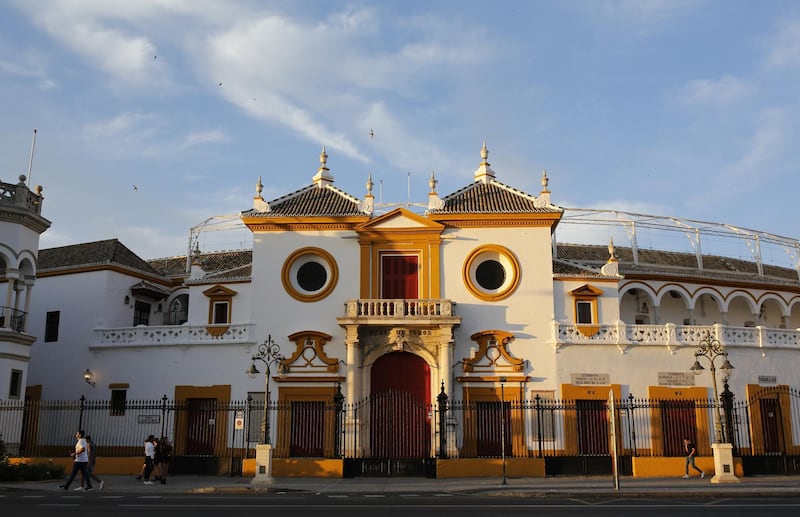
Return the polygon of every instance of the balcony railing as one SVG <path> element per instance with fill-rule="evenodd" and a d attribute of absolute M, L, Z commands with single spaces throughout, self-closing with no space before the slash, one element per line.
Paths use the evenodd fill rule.
<path fill-rule="evenodd" d="M 393 319 L 404 318 L 431 318 L 450 317 L 454 316 L 453 310 L 455 303 L 446 299 L 359 299 L 355 300 L 348 300 L 345 304 L 345 318 Z"/>
<path fill-rule="evenodd" d="M 143 326 L 102 329 L 95 329 L 95 340 L 89 348 L 117 348 L 137 346 L 178 346 L 183 345 L 252 343 L 255 324 L 214 325 L 188 326 L 189 325 Z"/>
<path fill-rule="evenodd" d="M 672 323 L 661 325 L 629 325 L 621 321 L 614 324 L 596 325 L 583 325 L 568 323 L 554 322 L 552 340 L 556 348 L 565 345 L 590 344 L 601 344 L 618 345 L 621 349 L 637 346 L 666 346 L 672 349 L 685 346 L 696 347 L 701 340 L 709 336 L 718 340 L 725 346 L 763 347 L 800 349 L 800 329 L 781 329 L 762 327 L 735 327 L 719 325 L 704 326 L 698 325 L 676 325 Z"/>
<path fill-rule="evenodd" d="M 0 330 L 10 330 L 16 332 L 24 332 L 26 322 L 27 314 L 23 311 L 9 307 L 0 306 Z"/>

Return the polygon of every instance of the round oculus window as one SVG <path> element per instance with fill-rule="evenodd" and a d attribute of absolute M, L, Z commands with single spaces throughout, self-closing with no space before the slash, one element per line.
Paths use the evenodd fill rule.
<path fill-rule="evenodd" d="M 463 272 L 463 278 L 466 286 L 473 295 L 482 300 L 489 301 L 501 300 L 512 294 L 517 288 L 520 278 L 520 269 L 519 264 L 514 254 L 506 248 L 498 245 L 487 245 L 474 249 L 465 261 Z"/>
<path fill-rule="evenodd" d="M 317 262 L 306 262 L 299 267 L 297 273 L 297 282 L 302 289 L 308 292 L 316 292 L 323 288 L 327 280 L 327 272 L 324 266 Z"/>
<path fill-rule="evenodd" d="M 338 268 L 334 259 L 328 252 L 319 248 L 302 248 L 291 254 L 284 263 L 282 274 L 282 278 L 285 289 L 289 295 L 298 300 L 306 302 L 318 301 L 328 296 L 335 286 L 338 278 Z"/>
<path fill-rule="evenodd" d="M 489 259 L 480 263 L 475 270 L 475 278 L 478 285 L 486 290 L 496 290 L 502 287 L 506 277 L 505 270 L 500 262 L 496 260 Z"/>

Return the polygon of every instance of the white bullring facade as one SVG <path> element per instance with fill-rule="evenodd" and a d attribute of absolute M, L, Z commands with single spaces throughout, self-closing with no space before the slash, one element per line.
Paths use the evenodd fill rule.
<path fill-rule="evenodd" d="M 24 313 L 25 326 L 0 325 L 0 399 L 67 400 L 151 400 L 227 402 L 248 399 L 261 408 L 265 389 L 264 361 L 254 361 L 260 372 L 253 379 L 244 374 L 268 336 L 280 349 L 266 379 L 274 406 L 268 419 L 277 470 L 288 458 L 342 460 L 344 475 L 384 472 L 367 460 L 440 460 L 438 476 L 448 471 L 443 461 L 486 459 L 478 471 L 507 460 L 542 459 L 549 452 L 563 457 L 607 456 L 607 435 L 596 442 L 593 420 L 599 417 L 606 425 L 608 397 L 632 406 L 619 414 L 620 442 L 636 456 L 679 456 L 671 443 L 689 430 L 708 457 L 722 427 L 738 452 L 774 447 L 772 433 L 778 433 L 782 455 L 796 457 L 800 450 L 797 390 L 800 386 L 800 275 L 796 253 L 788 266 L 762 265 L 760 255 L 742 259 L 701 252 L 698 240 L 695 252 L 642 249 L 591 225 L 592 243 L 558 242 L 556 231 L 572 214 L 552 201 L 547 174 L 542 175 L 541 190 L 536 196 L 504 184 L 490 166 L 484 144 L 479 165 L 462 189 L 440 197 L 433 174 L 425 212 L 402 207 L 379 211 L 369 180 L 362 199 L 336 188 L 324 148 L 311 184 L 273 200 L 262 199 L 260 178 L 251 207 L 241 213 L 241 221 L 253 232 L 253 250 L 207 252 L 198 248 L 189 256 L 144 260 L 115 239 L 38 251 L 38 237 L 49 225 L 37 209 L 15 221 L 7 196 L 0 199 L 0 315 Z M 751 413 L 718 419 L 722 391 L 749 405 Z M 168 432 L 180 452 L 187 427 L 177 419 Z M 258 421 L 241 445 L 247 450 L 264 439 Z M 651 430 L 636 443 L 633 429 L 646 421 Z M 227 448 L 236 448 L 239 434 L 220 439 Z M 710 344 L 718 347 L 710 359 L 697 353 Z M 569 416 L 574 407 L 587 409 L 589 416 Z M 547 417 L 540 405 L 557 402 Z M 355 468 L 346 465 L 353 458 L 365 460 Z M 690 371 L 696 359 L 705 370 Z M 218 416 L 215 432 L 225 434 Z M 443 394 L 451 406 L 442 413 Z"/>

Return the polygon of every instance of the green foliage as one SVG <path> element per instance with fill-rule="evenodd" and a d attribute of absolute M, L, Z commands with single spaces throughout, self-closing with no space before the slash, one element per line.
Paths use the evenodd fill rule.
<path fill-rule="evenodd" d="M 0 481 L 33 481 L 53 479 L 63 479 L 66 474 L 65 469 L 61 466 L 51 462 L 47 463 L 22 464 L 12 464 L 9 459 L 4 441 L 0 437 Z"/>

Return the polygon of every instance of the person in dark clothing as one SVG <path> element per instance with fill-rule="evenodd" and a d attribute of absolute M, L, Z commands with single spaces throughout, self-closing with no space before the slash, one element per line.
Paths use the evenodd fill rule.
<path fill-rule="evenodd" d="M 695 443 L 688 439 L 689 438 L 684 438 L 684 448 L 686 453 L 685 468 L 685 472 L 683 476 L 684 480 L 689 478 L 689 466 L 691 465 L 694 470 L 700 473 L 700 477 L 701 479 L 705 477 L 705 474 L 703 470 L 696 466 L 695 459 L 697 451 Z"/>

